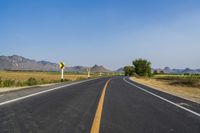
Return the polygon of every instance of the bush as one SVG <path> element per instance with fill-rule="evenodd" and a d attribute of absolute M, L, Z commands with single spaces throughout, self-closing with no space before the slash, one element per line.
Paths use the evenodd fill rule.
<path fill-rule="evenodd" d="M 134 73 L 134 67 L 132 66 L 125 66 L 124 68 L 125 76 L 132 76 Z"/>
<path fill-rule="evenodd" d="M 13 80 L 7 79 L 3 81 L 3 87 L 10 87 L 15 85 L 15 80 Z"/>
<path fill-rule="evenodd" d="M 17 86 L 24 86 L 25 84 L 25 83 L 21 81 L 18 81 L 14 84 Z"/>
<path fill-rule="evenodd" d="M 72 80 L 68 79 L 64 79 L 63 81 L 65 82 L 70 81 Z"/>
<path fill-rule="evenodd" d="M 36 79 L 32 77 L 27 80 L 27 85 L 31 86 L 32 85 L 37 85 L 38 83 Z"/>

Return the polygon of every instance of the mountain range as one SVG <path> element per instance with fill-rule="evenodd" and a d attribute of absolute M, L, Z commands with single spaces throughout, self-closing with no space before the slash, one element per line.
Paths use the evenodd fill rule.
<path fill-rule="evenodd" d="M 26 58 L 18 55 L 14 55 L 10 56 L 0 56 L 0 70 L 24 70 L 43 71 L 59 71 L 59 67 L 58 63 L 54 63 L 47 61 L 38 61 L 31 59 Z M 90 69 L 90 71 L 93 72 L 105 72 L 103 73 L 112 72 L 123 73 L 123 68 L 120 68 L 114 71 L 112 71 L 104 67 L 105 66 L 94 65 L 93 67 L 83 66 L 77 66 L 69 67 L 65 67 L 65 71 L 74 72 L 86 72 L 89 67 Z M 155 70 L 159 72 L 162 71 L 165 73 L 172 74 L 186 74 L 184 73 L 193 74 L 200 74 L 200 69 L 192 69 L 188 68 L 182 69 L 173 69 L 169 67 L 165 67 L 164 69 L 152 69 L 154 72 Z"/>
<path fill-rule="evenodd" d="M 158 68 L 160 69 L 153 69 L 154 72 L 155 70 L 159 72 L 163 71 L 164 73 L 171 74 L 200 74 L 200 69 L 192 69 L 188 68 L 182 69 L 171 69 L 170 67 L 166 67 L 163 69 Z"/>
<path fill-rule="evenodd" d="M 13 56 L 0 56 L 0 70 L 25 70 L 42 71 L 59 71 L 59 65 L 57 63 L 53 63 L 48 61 L 38 61 L 30 59 L 21 56 L 15 55 L 11 55 Z M 88 68 L 90 68 L 91 72 L 112 72 L 111 70 L 107 69 L 103 66 L 94 65 L 93 67 L 81 66 L 65 67 L 66 72 L 67 71 L 74 72 L 86 72 Z"/>

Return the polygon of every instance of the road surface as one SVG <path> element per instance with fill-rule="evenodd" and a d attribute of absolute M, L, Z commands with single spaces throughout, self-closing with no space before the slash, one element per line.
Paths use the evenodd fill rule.
<path fill-rule="evenodd" d="M 8 93 L 6 94 L 0 94 L 0 133 L 88 133 L 92 132 L 107 133 L 200 133 L 200 105 L 150 88 L 131 81 L 126 77 L 114 77 L 112 78 L 104 78 L 86 81 L 79 83 L 73 83 L 72 85 L 58 86 L 43 88 L 37 88 Z M 96 131 L 91 130 L 96 128 Z"/>

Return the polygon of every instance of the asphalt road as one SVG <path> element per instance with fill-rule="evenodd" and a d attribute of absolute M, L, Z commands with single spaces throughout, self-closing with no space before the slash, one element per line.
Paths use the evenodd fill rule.
<path fill-rule="evenodd" d="M 95 121 L 94 121 L 100 101 L 102 98 L 103 90 L 106 88 L 103 106 L 101 112 L 99 133 L 200 133 L 200 116 L 197 115 L 200 113 L 200 105 L 159 91 L 154 90 L 150 88 L 131 81 L 124 77 L 113 77 L 105 88 L 105 85 L 109 78 L 98 79 L 58 88 L 58 86 L 46 88 L 35 88 L 31 90 L 26 90 L 0 95 L 0 133 L 89 133 Z"/>

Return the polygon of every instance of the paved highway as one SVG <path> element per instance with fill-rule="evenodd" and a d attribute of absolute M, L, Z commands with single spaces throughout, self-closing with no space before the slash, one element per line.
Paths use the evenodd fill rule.
<path fill-rule="evenodd" d="M 37 88 L 19 91 L 0 95 L 0 133 L 78 133 L 146 133 L 200 133 L 200 105 L 159 91 L 154 90 L 150 88 L 131 81 L 126 77 L 116 77 L 112 78 L 104 78 L 66 85 L 62 85 L 43 88 Z"/>

